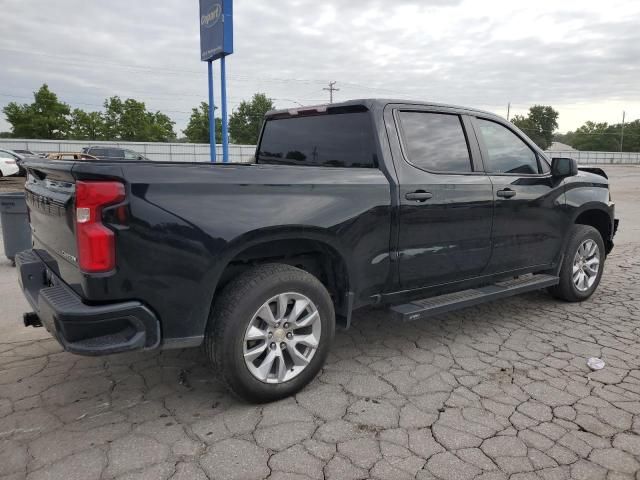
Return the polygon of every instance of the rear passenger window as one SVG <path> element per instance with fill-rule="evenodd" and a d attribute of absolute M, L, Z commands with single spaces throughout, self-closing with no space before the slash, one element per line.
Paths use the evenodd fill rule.
<path fill-rule="evenodd" d="M 499 124 L 491 121 L 480 119 L 476 119 L 489 157 L 484 159 L 486 173 L 535 174 L 539 173 L 536 153 L 521 139 L 514 132 Z"/>
<path fill-rule="evenodd" d="M 472 171 L 470 154 L 461 121 L 458 115 L 448 114 L 404 111 L 399 113 L 406 154 L 410 163 L 417 167 L 428 171 L 454 173 L 464 173 Z"/>
<path fill-rule="evenodd" d="M 334 113 L 296 117 L 270 119 L 266 121 L 258 151 L 257 164 L 278 164 L 308 166 L 349 167 L 354 168 L 358 167 L 377 168 L 376 151 L 376 143 L 373 136 L 373 130 L 369 112 L 365 111 Z"/>
<path fill-rule="evenodd" d="M 108 156 L 107 155 L 107 150 L 102 148 L 96 148 L 90 150 L 90 154 L 99 158 Z"/>

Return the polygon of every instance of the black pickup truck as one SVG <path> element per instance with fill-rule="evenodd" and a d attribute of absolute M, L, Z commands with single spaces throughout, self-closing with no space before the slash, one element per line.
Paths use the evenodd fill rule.
<path fill-rule="evenodd" d="M 391 321 L 408 321 L 531 290 L 547 288 L 552 295 L 567 301 L 585 301 L 597 289 L 617 226 L 606 175 L 599 169 L 578 169 L 573 159 L 558 158 L 551 160 L 515 126 L 491 113 L 447 105 L 389 100 L 363 100 L 323 106 L 273 111 L 267 114 L 253 164 L 168 163 L 139 161 L 87 162 L 27 160 L 26 190 L 34 247 L 17 257 L 22 288 L 34 311 L 25 315 L 25 325 L 44 325 L 68 351 L 89 356 L 136 350 L 202 346 L 218 372 L 236 394 L 253 401 L 270 401 L 297 392 L 319 372 L 329 350 L 337 324 L 348 328 L 353 310 L 371 304 L 389 305 Z"/>

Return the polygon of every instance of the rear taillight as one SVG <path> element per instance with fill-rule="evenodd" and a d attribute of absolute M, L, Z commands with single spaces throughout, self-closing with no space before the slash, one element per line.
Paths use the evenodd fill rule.
<path fill-rule="evenodd" d="M 125 199 L 125 189 L 122 183 L 111 181 L 77 181 L 76 186 L 76 234 L 78 250 L 78 262 L 81 270 L 90 273 L 106 272 L 114 269 L 116 261 L 115 242 L 114 232 L 102 224 L 102 208 L 121 202 Z"/>

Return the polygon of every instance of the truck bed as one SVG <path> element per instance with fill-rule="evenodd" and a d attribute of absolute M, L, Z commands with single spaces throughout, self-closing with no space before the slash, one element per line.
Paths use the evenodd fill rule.
<path fill-rule="evenodd" d="M 210 305 L 222 272 L 232 258 L 255 243 L 260 231 L 260 241 L 302 237 L 314 241 L 330 231 L 332 247 L 351 261 L 354 278 L 365 297 L 387 279 L 391 216 L 390 183 L 379 169 L 351 169 L 270 165 L 181 163 L 175 162 L 87 162 L 30 160 L 25 162 L 28 173 L 26 188 L 33 229 L 34 249 L 50 271 L 75 292 L 84 303 L 94 305 L 109 302 L 139 301 L 153 312 L 162 312 L 161 323 L 164 343 L 198 344 L 201 340 Z M 78 266 L 74 216 L 75 182 L 109 180 L 124 183 L 127 197 L 122 204 L 123 220 L 111 215 L 105 222 L 116 236 L 116 268 L 108 273 L 92 274 L 82 272 Z M 372 260 L 378 256 L 384 259 L 375 263 L 371 274 Z"/>

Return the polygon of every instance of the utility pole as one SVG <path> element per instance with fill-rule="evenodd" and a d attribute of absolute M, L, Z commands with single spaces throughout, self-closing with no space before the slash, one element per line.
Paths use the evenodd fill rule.
<path fill-rule="evenodd" d="M 327 88 L 323 88 L 323 90 L 331 92 L 330 93 L 330 103 L 333 103 L 333 93 L 334 91 L 338 91 L 340 90 L 339 88 L 335 88 L 334 85 L 338 82 L 334 81 L 333 82 L 329 82 L 329 87 Z"/>
<path fill-rule="evenodd" d="M 508 122 L 509 121 L 510 113 L 510 101 L 508 104 L 507 110 L 507 114 L 506 118 Z"/>
<path fill-rule="evenodd" d="M 622 122 L 621 133 L 620 148 L 620 152 L 624 151 L 623 150 L 624 131 L 625 121 L 625 111 L 623 111 Z"/>

